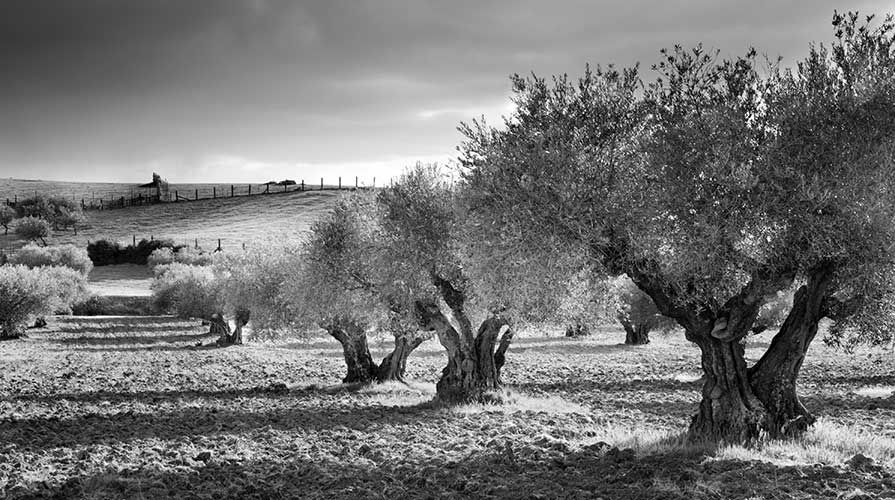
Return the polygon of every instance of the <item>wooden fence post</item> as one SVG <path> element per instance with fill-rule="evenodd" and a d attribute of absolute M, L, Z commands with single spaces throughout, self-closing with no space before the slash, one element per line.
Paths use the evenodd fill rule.
<path fill-rule="evenodd" d="M 178 202 L 179 200 L 179 195 L 177 190 L 175 190 L 175 202 Z"/>
<path fill-rule="evenodd" d="M 303 192 L 305 189 L 305 183 L 303 179 L 301 181 L 301 191 Z"/>
<path fill-rule="evenodd" d="M 234 195 L 234 187 L 235 186 L 231 185 L 231 197 L 235 196 Z"/>
<path fill-rule="evenodd" d="M 338 177 L 338 189 L 341 190 L 342 185 L 341 181 L 341 177 Z"/>
<path fill-rule="evenodd" d="M 374 189 L 376 185 L 376 177 L 373 177 L 373 181 L 372 186 Z"/>
<path fill-rule="evenodd" d="M 195 189 L 195 200 L 198 200 L 199 199 L 198 190 L 199 189 Z"/>
<path fill-rule="evenodd" d="M 248 195 L 251 195 L 251 188 L 253 187 L 250 185 L 252 184 L 248 185 Z"/>
<path fill-rule="evenodd" d="M 216 199 L 216 186 L 213 186 L 213 199 Z"/>
<path fill-rule="evenodd" d="M 265 194 L 269 194 L 269 192 L 270 184 L 266 184 L 265 187 Z"/>
<path fill-rule="evenodd" d="M 284 188 L 284 192 L 287 192 L 288 188 L 288 186 L 285 182 L 283 186 Z"/>
<path fill-rule="evenodd" d="M 198 240 L 196 237 L 194 244 L 194 248 L 196 249 L 200 248 L 198 246 Z"/>
<path fill-rule="evenodd" d="M 358 187 L 358 178 L 356 175 L 355 180 L 355 189 L 359 188 Z"/>
<path fill-rule="evenodd" d="M 220 251 L 222 250 L 221 245 L 221 240 L 222 239 L 218 238 L 218 243 L 216 251 Z"/>
<path fill-rule="evenodd" d="M 320 186 L 321 186 L 320 188 L 322 191 L 324 186 L 323 179 L 321 176 L 321 182 Z"/>

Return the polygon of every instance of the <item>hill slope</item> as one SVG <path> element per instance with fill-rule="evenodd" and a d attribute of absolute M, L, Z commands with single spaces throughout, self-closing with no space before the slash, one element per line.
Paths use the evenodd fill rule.
<path fill-rule="evenodd" d="M 50 240 L 51 244 L 72 243 L 83 247 L 89 241 L 104 239 L 128 243 L 134 238 L 173 239 L 176 243 L 195 245 L 198 239 L 199 246 L 206 249 L 215 249 L 219 238 L 224 249 L 261 244 L 272 239 L 279 241 L 296 238 L 306 231 L 312 222 L 328 209 L 339 195 L 338 191 L 278 193 L 262 196 L 223 198 L 99 211 L 87 211 L 88 222 L 76 235 L 72 232 L 56 232 Z M 0 249 L 12 250 L 24 243 L 12 234 L 6 236 L 0 235 Z"/>

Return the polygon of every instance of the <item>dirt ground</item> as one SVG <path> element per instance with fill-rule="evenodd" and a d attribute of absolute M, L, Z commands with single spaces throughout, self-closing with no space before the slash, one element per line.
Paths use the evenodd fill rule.
<path fill-rule="evenodd" d="M 806 405 L 822 418 L 814 430 L 799 443 L 767 443 L 756 449 L 691 447 L 679 439 L 698 403 L 699 353 L 677 333 L 655 337 L 650 346 L 621 346 L 622 331 L 609 328 L 585 339 L 568 339 L 536 330 L 523 332 L 511 349 L 503 377 L 513 393 L 506 405 L 473 405 L 449 408 L 429 404 L 445 357 L 436 340 L 425 343 L 409 360 L 409 383 L 350 389 L 338 385 L 344 370 L 338 344 L 325 339 L 285 340 L 220 349 L 203 346 L 213 341 L 198 323 L 166 318 L 54 318 L 46 329 L 32 330 L 28 339 L 0 343 L 0 498 L 473 498 L 838 499 L 895 498 L 895 379 L 892 350 L 876 350 L 845 354 L 816 344 L 808 354 L 801 388 Z M 753 339 L 747 354 L 753 362 L 771 340 L 769 334 Z M 377 359 L 388 351 L 389 338 L 372 340 Z"/>

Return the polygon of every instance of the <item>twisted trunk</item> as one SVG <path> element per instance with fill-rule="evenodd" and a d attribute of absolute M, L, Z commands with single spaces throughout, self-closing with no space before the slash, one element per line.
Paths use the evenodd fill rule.
<path fill-rule="evenodd" d="M 248 323 L 250 315 L 249 311 L 241 309 L 236 311 L 235 318 L 235 330 L 231 331 L 229 324 L 222 313 L 216 313 L 212 315 L 210 333 L 220 335 L 216 343 L 218 346 L 223 347 L 234 345 L 240 345 L 243 343 L 242 332 L 243 327 Z"/>
<path fill-rule="evenodd" d="M 774 437 L 798 436 L 814 423 L 815 419 L 800 401 L 797 392 L 797 378 L 810 344 L 816 335 L 819 321 L 824 317 L 823 304 L 832 279 L 832 267 L 826 266 L 810 272 L 808 283 L 795 292 L 792 309 L 764 355 L 749 371 L 750 386 L 769 413 L 768 431 Z"/>
<path fill-rule="evenodd" d="M 766 419 L 766 413 L 760 402 L 753 393 L 749 383 L 743 345 L 737 339 L 732 341 L 719 339 L 705 334 L 699 334 L 687 331 L 687 337 L 699 346 L 701 353 L 701 361 L 704 377 L 701 400 L 698 413 L 693 417 L 689 430 L 691 439 L 740 443 L 748 442 L 760 436 Z"/>
<path fill-rule="evenodd" d="M 449 403 L 482 402 L 492 399 L 491 394 L 502 387 L 500 375 L 513 334 L 506 320 L 498 316 L 490 317 L 483 322 L 476 334 L 461 335 L 453 325 L 449 317 L 440 310 L 436 303 L 418 303 L 417 307 L 421 325 L 425 328 L 435 331 L 441 343 L 447 351 L 448 361 L 436 386 L 436 397 L 441 401 Z"/>
<path fill-rule="evenodd" d="M 650 342 L 649 336 L 650 326 L 648 323 L 633 323 L 624 316 L 620 314 L 618 317 L 619 322 L 621 323 L 626 333 L 625 342 L 626 345 L 644 345 Z"/>
<path fill-rule="evenodd" d="M 395 335 L 395 346 L 392 352 L 383 359 L 378 368 L 377 379 L 379 382 L 392 381 L 403 381 L 406 370 L 406 363 L 409 356 L 426 338 L 426 335 L 421 335 L 417 332 L 411 333 L 403 333 Z"/>
<path fill-rule="evenodd" d="M 364 326 L 353 321 L 336 319 L 324 327 L 328 333 L 338 341 L 342 346 L 347 369 L 346 375 L 343 379 L 343 384 L 356 383 L 365 384 L 373 382 L 376 378 L 378 373 L 378 368 L 374 362 L 370 353 Z"/>

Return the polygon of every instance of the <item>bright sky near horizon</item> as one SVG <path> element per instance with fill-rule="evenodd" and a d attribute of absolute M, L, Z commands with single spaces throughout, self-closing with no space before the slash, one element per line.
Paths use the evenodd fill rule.
<path fill-rule="evenodd" d="M 246 182 L 338 176 L 387 179 L 413 163 L 451 160 L 461 138 L 456 125 L 483 114 L 495 125 L 510 109 L 510 73 L 580 74 L 586 63 L 628 66 L 639 61 L 646 76 L 661 47 L 701 42 L 728 55 L 742 54 L 751 46 L 790 65 L 806 53 L 809 43 L 831 40 L 830 20 L 834 9 L 883 14 L 895 11 L 893 1 L 724 1 L 712 0 L 666 1 L 362 0 L 193 0 L 3 0 L 0 18 L 0 177 L 61 180 L 146 182 L 155 170 L 172 182 Z"/>

